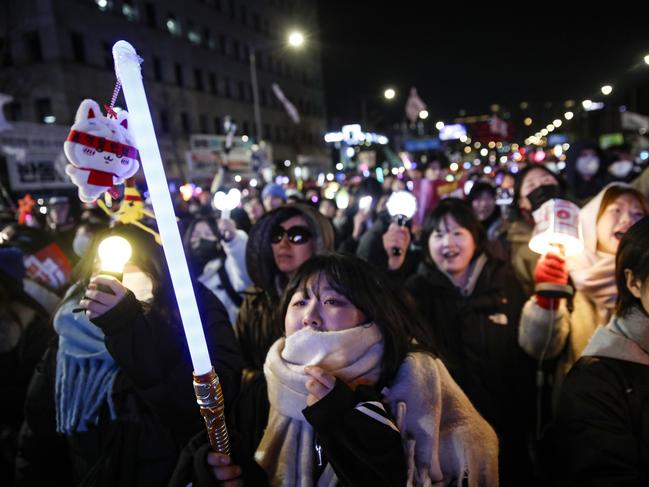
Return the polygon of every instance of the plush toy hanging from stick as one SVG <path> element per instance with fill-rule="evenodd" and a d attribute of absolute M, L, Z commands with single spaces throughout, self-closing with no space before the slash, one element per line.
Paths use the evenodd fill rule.
<path fill-rule="evenodd" d="M 116 113 L 110 109 L 108 118 L 103 115 L 97 102 L 88 98 L 81 102 L 69 134 L 64 144 L 64 151 L 70 163 L 66 168 L 66 172 L 77 187 L 80 200 L 86 203 L 92 203 L 104 192 L 119 184 L 136 173 L 139 168 L 139 155 L 128 127 L 128 114 L 125 110 Z"/>

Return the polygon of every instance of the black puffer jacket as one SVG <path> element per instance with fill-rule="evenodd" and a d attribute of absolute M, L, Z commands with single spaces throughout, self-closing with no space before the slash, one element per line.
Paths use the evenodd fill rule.
<path fill-rule="evenodd" d="M 524 458 L 514 458 L 525 451 L 525 434 L 531 425 L 534 411 L 534 364 L 518 346 L 517 340 L 520 312 L 524 302 L 521 290 L 510 266 L 502 261 L 489 257 L 470 295 L 464 297 L 458 288 L 433 263 L 421 262 L 418 273 L 406 281 L 406 290 L 411 294 L 425 324 L 430 326 L 439 354 L 452 375 L 476 408 L 498 433 L 501 444 L 501 475 L 504 485 L 509 485 L 510 472 L 529 470 L 529 465 L 516 467 Z"/>
<path fill-rule="evenodd" d="M 295 216 L 304 217 L 313 235 L 314 255 L 334 250 L 334 232 L 330 221 L 311 206 L 302 204 L 294 204 L 278 208 L 264 215 L 251 229 L 246 250 L 246 265 L 254 286 L 248 289 L 239 313 L 236 324 L 236 332 L 244 359 L 244 382 L 250 380 L 262 372 L 266 355 L 272 344 L 283 335 L 284 325 L 277 316 L 280 298 L 288 279 L 276 266 L 271 246 L 270 238 L 271 230 L 280 223 Z"/>
<path fill-rule="evenodd" d="M 31 382 L 26 403 L 26 411 L 17 463 L 18 485 L 46 485 L 54 478 L 63 485 L 106 486 L 138 486 L 165 485 L 170 477 L 181 449 L 191 437 L 204 427 L 192 387 L 192 365 L 183 331 L 179 322 L 162 314 L 157 306 L 145 308 L 130 291 L 113 309 L 92 321 L 104 331 L 106 347 L 120 368 L 112 391 L 118 419 L 111 421 L 106 404 L 101 411 L 97 425 L 86 432 L 80 432 L 64 437 L 56 433 L 54 391 L 58 340 L 53 341 Z M 220 378 L 227 406 L 238 391 L 241 369 L 240 353 L 224 307 L 203 285 L 196 285 L 197 300 L 212 362 Z M 64 470 L 71 462 L 72 472 Z"/>
<path fill-rule="evenodd" d="M 572 368 L 563 383 L 558 408 L 555 429 L 558 475 L 561 485 L 598 487 L 611 486 L 637 487 L 649 485 L 649 366 L 628 361 L 605 357 L 582 357 Z"/>

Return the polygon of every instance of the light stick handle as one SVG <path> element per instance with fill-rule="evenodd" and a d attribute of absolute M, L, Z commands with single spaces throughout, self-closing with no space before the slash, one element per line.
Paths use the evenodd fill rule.
<path fill-rule="evenodd" d="M 221 212 L 221 219 L 228 219 L 230 218 L 230 214 L 231 210 L 229 209 L 223 209 Z"/>
<path fill-rule="evenodd" d="M 230 454 L 230 443 L 225 421 L 224 408 L 224 400 L 220 383 L 218 376 L 213 368 L 206 374 L 198 375 L 194 374 L 194 379 L 193 384 L 197 402 L 200 408 L 201 413 L 204 419 L 210 442 L 213 450 L 219 453 Z"/>

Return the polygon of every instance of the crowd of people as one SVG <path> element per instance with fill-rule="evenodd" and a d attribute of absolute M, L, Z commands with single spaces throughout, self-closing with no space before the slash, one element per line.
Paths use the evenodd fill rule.
<path fill-rule="evenodd" d="M 269 182 L 262 187 L 238 182 L 244 198 L 227 216 L 215 209 L 208 190 L 186 201 L 174 194 L 182 239 L 212 363 L 222 385 L 231 454 L 212 452 L 192 387 L 192 365 L 163 249 L 152 233 L 69 196 L 56 195 L 20 214 L 4 210 L 0 235 L 1 476 L 3 485 L 36 486 L 52 483 L 85 486 L 374 486 L 649 485 L 649 175 L 622 150 L 607 164 L 596 145 L 573 145 L 564 171 L 528 160 L 488 173 L 479 166 L 452 174 L 443 153 L 378 180 L 373 176 L 349 173 L 329 189 L 301 181 L 299 186 Z M 578 204 L 584 250 L 567 256 L 558 248 L 541 255 L 529 249 L 539 203 L 558 197 Z M 97 247 L 105 237 L 118 235 L 128 240 L 134 251 L 120 276 L 102 274 L 97 265 Z M 412 193 L 418 202 L 414 215 L 404 224 L 388 212 L 386 201 L 399 190 Z M 539 294 L 537 286 L 546 282 L 570 288 L 566 296 Z M 141 224 L 155 231 L 156 221 L 144 215 Z"/>

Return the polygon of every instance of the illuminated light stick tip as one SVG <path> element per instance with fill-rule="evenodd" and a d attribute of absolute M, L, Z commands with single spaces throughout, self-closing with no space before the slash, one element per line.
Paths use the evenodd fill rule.
<path fill-rule="evenodd" d="M 390 196 L 386 204 L 389 213 L 395 222 L 400 226 L 405 226 L 406 222 L 414 216 L 417 206 L 417 202 L 414 195 L 407 191 L 397 191 Z M 396 247 L 392 249 L 392 255 L 396 256 L 401 255 L 402 251 Z"/>
<path fill-rule="evenodd" d="M 140 65 L 141 60 L 132 45 L 122 40 L 113 45 L 113 54 L 117 79 L 120 81 L 129 112 L 129 124 L 138 148 L 153 207 L 182 321 L 194 370 L 194 386 L 198 402 L 208 430 L 212 447 L 217 451 L 228 453 L 229 444 L 224 424 L 220 383 L 212 367 L 201 321 L 168 187 L 167 181 L 142 80 Z"/>

